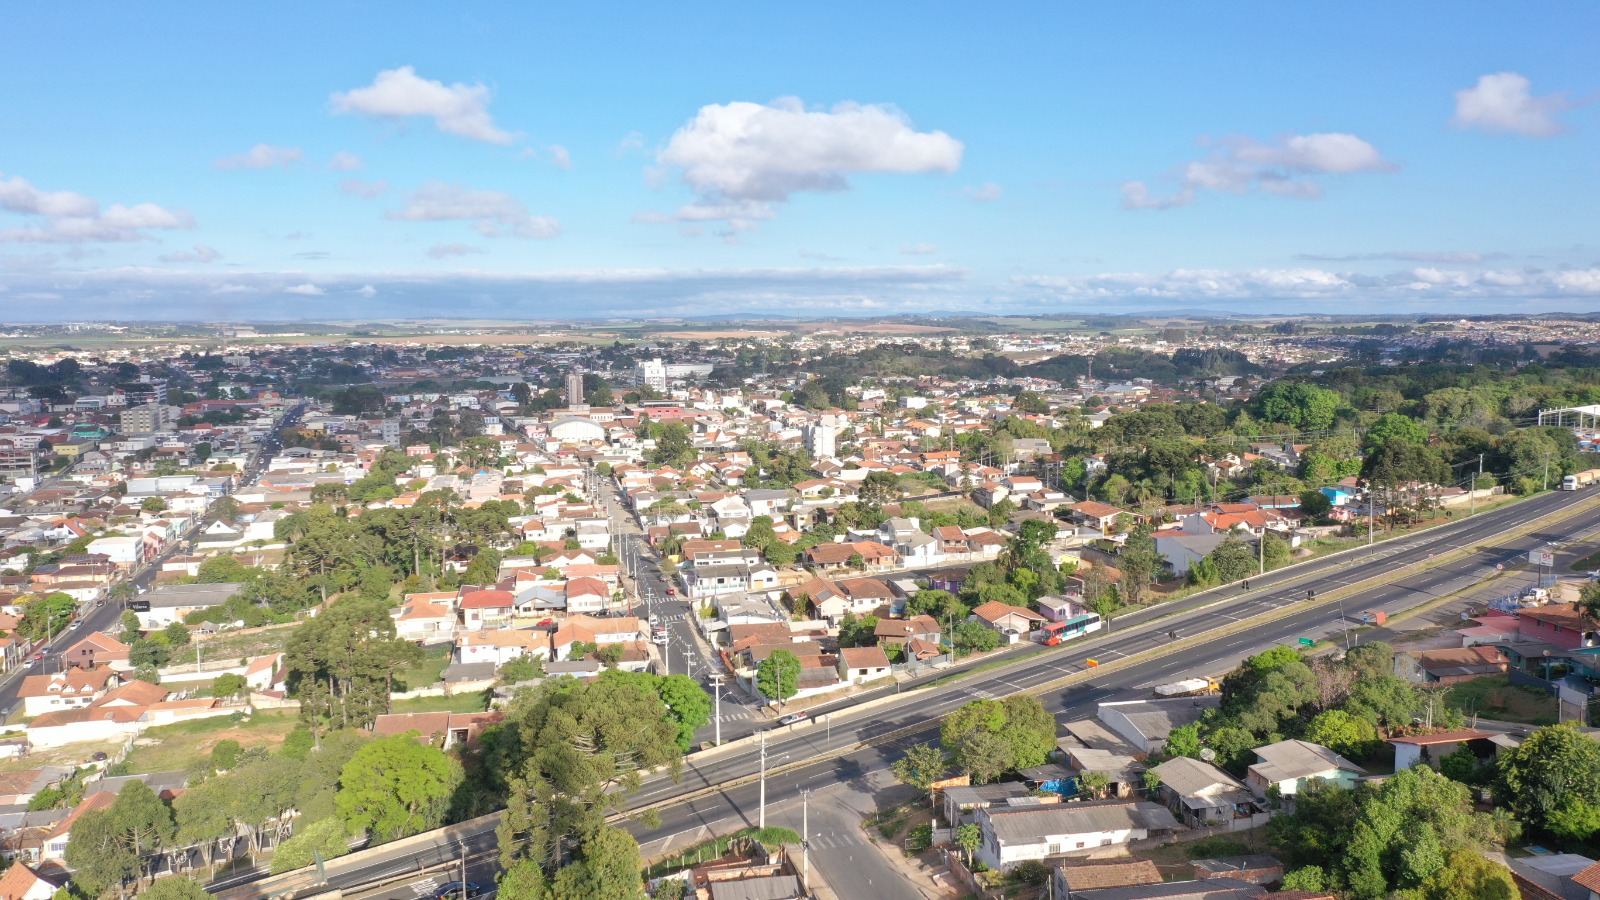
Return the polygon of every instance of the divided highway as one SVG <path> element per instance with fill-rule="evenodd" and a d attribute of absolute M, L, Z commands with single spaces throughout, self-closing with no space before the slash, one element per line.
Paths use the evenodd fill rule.
<path fill-rule="evenodd" d="M 1072 684 L 1043 691 L 1040 699 L 1062 722 L 1091 717 L 1097 702 L 1146 696 L 1151 686 L 1191 675 L 1223 673 L 1247 655 L 1301 638 L 1336 638 L 1366 610 L 1397 612 L 1472 585 L 1530 550 L 1600 526 L 1600 494 L 1560 492 L 1532 498 L 1445 526 L 1252 579 L 1251 592 L 1228 586 L 1115 621 L 1115 631 L 1036 653 L 1017 663 L 935 686 L 901 685 L 902 699 L 859 709 L 872 695 L 834 709 L 827 724 L 815 721 L 769 731 L 767 798 L 769 823 L 793 825 L 801 789 L 814 789 L 813 804 L 838 804 L 834 791 L 868 794 L 892 784 L 887 768 L 908 746 L 937 739 L 938 718 L 972 699 L 1036 691 L 1067 676 L 1079 676 Z M 678 783 L 664 776 L 651 777 L 629 803 L 632 809 L 652 808 L 661 821 L 658 828 L 629 827 L 650 850 L 687 846 L 704 836 L 757 823 L 759 752 L 752 741 L 686 761 Z M 330 866 L 329 885 L 347 893 L 382 880 L 493 848 L 493 818 L 442 830 L 427 846 L 350 861 L 349 868 Z M 870 889 L 878 896 L 898 896 L 859 854 L 830 865 L 825 852 L 814 852 L 843 896 Z M 1304 600 L 1309 589 L 1321 597 L 1381 574 L 1421 564 L 1458 549 L 1472 549 L 1468 556 L 1399 575 L 1392 580 L 1267 621 L 1240 624 Z M 1105 672 L 1087 670 L 1087 659 L 1111 662 L 1165 647 L 1174 629 L 1181 638 L 1172 650 Z M 470 878 L 492 878 L 492 860 L 469 864 Z M 1503 537 L 1539 519 L 1564 516 L 1518 538 Z M 415 888 L 405 885 L 373 896 L 411 897 Z M 1192 640 L 1216 630 L 1216 640 Z"/>

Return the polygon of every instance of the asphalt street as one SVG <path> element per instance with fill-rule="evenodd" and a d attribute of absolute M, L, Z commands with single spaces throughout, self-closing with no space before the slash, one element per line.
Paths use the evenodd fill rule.
<path fill-rule="evenodd" d="M 937 739 L 938 718 L 971 699 L 1010 696 L 1086 670 L 1088 659 L 1113 660 L 1169 645 L 1171 630 L 1186 638 L 1234 626 L 1243 620 L 1305 599 L 1307 589 L 1321 594 L 1458 549 L 1471 549 L 1471 554 L 1361 591 L 1340 602 L 1330 601 L 1193 646 L 1186 646 L 1043 693 L 1040 700 L 1063 722 L 1092 717 L 1097 702 L 1148 696 L 1152 686 L 1191 676 L 1222 674 L 1248 655 L 1302 638 L 1339 640 L 1369 610 L 1396 612 L 1479 583 L 1499 565 L 1524 557 L 1527 551 L 1600 527 L 1600 508 L 1517 539 L 1502 538 L 1519 525 L 1592 498 L 1592 492 L 1546 494 L 1419 534 L 1252 580 L 1251 592 L 1229 587 L 1157 609 L 1167 615 L 1130 616 L 1117 620 L 1115 631 L 1039 652 L 1018 666 L 983 672 L 943 685 L 915 689 L 906 684 L 903 702 L 869 709 L 839 708 L 828 718 L 770 730 L 766 800 L 770 824 L 789 824 L 803 791 L 809 788 L 811 806 L 898 802 L 903 792 L 889 787 L 888 767 L 909 746 Z M 758 823 L 759 786 L 748 779 L 761 769 L 756 746 L 741 746 L 686 762 L 677 783 L 664 776 L 651 777 L 630 801 L 631 808 L 654 807 L 660 826 L 648 829 L 636 821 L 629 826 L 650 854 L 690 846 L 706 837 Z M 871 878 L 871 896 L 916 898 L 920 895 L 904 881 L 870 875 L 847 839 L 839 841 L 844 860 L 820 847 L 813 859 L 831 878 L 842 864 L 847 879 Z M 346 890 L 375 881 L 379 863 L 342 874 L 332 885 Z M 452 858 L 443 848 L 409 854 L 409 865 L 422 867 Z M 458 831 L 451 839 L 492 840 L 492 823 Z M 832 750 L 875 739 L 882 741 L 832 757 Z M 375 896 L 415 896 L 404 886 Z"/>

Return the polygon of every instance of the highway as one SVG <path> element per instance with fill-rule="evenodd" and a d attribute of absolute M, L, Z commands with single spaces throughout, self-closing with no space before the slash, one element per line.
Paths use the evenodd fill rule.
<path fill-rule="evenodd" d="M 937 739 L 938 718 L 972 699 L 1030 692 L 1070 675 L 1079 680 L 1040 693 L 1043 704 L 1063 722 L 1092 717 L 1096 702 L 1147 696 L 1151 686 L 1198 674 L 1220 674 L 1248 655 L 1302 638 L 1337 639 L 1368 610 L 1399 611 L 1479 583 L 1497 564 L 1516 560 L 1530 550 L 1600 526 L 1600 507 L 1516 539 L 1502 537 L 1522 524 L 1594 499 L 1594 492 L 1557 493 L 1536 497 L 1431 530 L 1253 579 L 1251 592 L 1230 586 L 1117 621 L 1115 631 L 1037 653 L 1013 666 L 982 672 L 940 686 L 902 686 L 903 700 L 862 710 L 859 703 L 837 709 L 828 717 L 768 732 L 767 823 L 797 826 L 799 791 L 810 788 L 814 823 L 818 804 L 840 806 L 869 794 L 896 792 L 887 768 L 909 746 Z M 686 760 L 679 781 L 653 775 L 630 801 L 632 810 L 653 809 L 660 821 L 657 828 L 628 825 L 649 853 L 689 846 L 710 836 L 757 823 L 759 750 L 749 742 Z M 859 853 L 848 840 L 836 848 L 816 847 L 811 856 L 842 896 L 918 897 L 875 852 Z M 413 870 L 459 857 L 459 839 L 473 849 L 493 846 L 493 820 L 452 831 L 448 846 L 406 853 L 403 860 L 366 861 L 330 877 L 330 886 L 349 892 L 407 865 Z M 1321 595 L 1458 549 L 1471 549 L 1466 557 L 1404 574 L 1386 583 L 1239 630 L 1241 622 L 1303 600 L 1308 589 Z M 1089 673 L 1086 660 L 1114 661 L 1172 644 L 1171 631 L 1180 636 L 1173 650 L 1110 671 Z M 397 898 L 413 896 L 413 888 L 405 885 L 373 895 Z M 492 877 L 492 864 L 486 860 L 482 869 L 468 868 L 475 880 Z M 1215 630 L 1215 640 L 1193 640 Z"/>

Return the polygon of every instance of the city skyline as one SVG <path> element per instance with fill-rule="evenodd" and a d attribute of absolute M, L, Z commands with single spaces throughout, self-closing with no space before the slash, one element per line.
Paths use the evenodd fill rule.
<path fill-rule="evenodd" d="M 50 8 L 8 10 L 9 32 L 36 37 L 0 60 L 8 91 L 0 106 L 0 302 L 10 320 L 130 319 L 513 318 L 736 314 L 887 315 L 922 312 L 1523 312 L 1594 309 L 1600 298 L 1600 249 L 1588 220 L 1597 183 L 1593 65 L 1580 36 L 1600 24 L 1592 6 L 1349 7 L 1321 16 L 1264 5 L 1162 8 L 1136 21 L 1105 6 L 1002 14 L 947 5 L 914 19 L 891 11 L 822 5 L 793 20 L 726 7 L 683 11 L 432 10 L 356 4 L 227 11 L 200 19 L 175 6 L 106 9 L 67 30 Z"/>

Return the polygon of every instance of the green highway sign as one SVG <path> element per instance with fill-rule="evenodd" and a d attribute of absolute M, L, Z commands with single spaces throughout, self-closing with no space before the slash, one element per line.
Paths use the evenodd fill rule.
<path fill-rule="evenodd" d="M 1299 646 L 1308 647 L 1314 646 L 1315 642 L 1312 638 L 1301 637 L 1298 640 Z"/>

